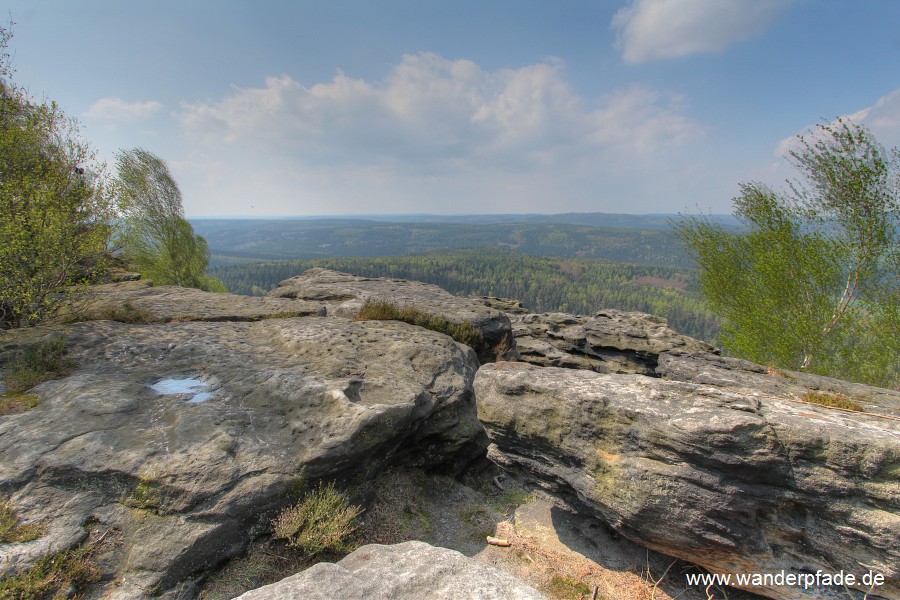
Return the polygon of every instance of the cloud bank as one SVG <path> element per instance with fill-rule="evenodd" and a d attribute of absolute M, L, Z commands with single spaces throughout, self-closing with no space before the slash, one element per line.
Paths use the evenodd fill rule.
<path fill-rule="evenodd" d="M 554 60 L 519 68 L 488 72 L 469 60 L 449 60 L 430 53 L 405 56 L 384 81 L 372 83 L 338 72 L 330 82 L 305 86 L 288 76 L 268 77 L 261 88 L 236 88 L 220 101 L 182 105 L 181 121 L 186 131 L 213 144 L 242 144 L 297 155 L 319 163 L 388 164 L 432 171 L 453 171 L 470 163 L 513 171 L 570 159 L 574 151 L 641 154 L 685 143 L 703 130 L 684 115 L 684 99 L 641 86 L 623 88 L 591 102 L 575 94 L 563 78 L 563 62 Z"/>
<path fill-rule="evenodd" d="M 638 84 L 616 89 L 599 98 L 587 99 L 575 93 L 565 79 L 563 61 L 552 59 L 514 69 L 485 70 L 471 60 L 449 60 L 431 52 L 405 56 L 382 81 L 367 81 L 339 72 L 329 81 L 305 85 L 286 75 L 267 77 L 262 87 L 234 87 L 223 98 L 182 105 L 179 114 L 182 131 L 208 153 L 196 161 L 245 165 L 240 171 L 253 174 L 264 161 L 266 176 L 280 181 L 235 182 L 230 190 L 266 190 L 267 195 L 278 195 L 276 187 L 302 189 L 305 198 L 343 202 L 340 211 L 374 212 L 373 203 L 382 211 L 416 211 L 415 197 L 467 198 L 471 206 L 458 205 L 458 211 L 485 212 L 484 198 L 518 198 L 523 204 L 504 206 L 503 211 L 555 210 L 543 204 L 561 193 L 582 198 L 609 193 L 636 172 L 644 179 L 656 160 L 666 170 L 679 168 L 678 149 L 704 135 L 706 129 L 686 115 L 686 99 Z M 352 198 L 369 198 L 367 206 L 352 205 Z"/>
<path fill-rule="evenodd" d="M 720 52 L 732 44 L 754 37 L 766 29 L 790 4 L 790 0 L 634 0 L 631 5 L 619 10 L 615 15 L 611 25 L 617 32 L 616 48 L 621 52 L 624 61 L 628 63 L 641 63 L 675 58 L 700 53 L 713 53 Z"/>
<path fill-rule="evenodd" d="M 130 103 L 118 97 L 100 99 L 93 103 L 85 114 L 86 118 L 120 123 L 131 122 L 151 117 L 162 108 L 162 104 L 156 101 L 134 102 Z"/>

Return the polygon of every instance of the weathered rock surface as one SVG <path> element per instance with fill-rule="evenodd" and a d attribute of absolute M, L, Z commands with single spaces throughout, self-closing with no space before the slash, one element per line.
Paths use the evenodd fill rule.
<path fill-rule="evenodd" d="M 483 365 L 476 375 L 475 388 L 479 416 L 492 442 L 488 455 L 504 467 L 532 475 L 630 539 L 655 550 L 699 564 L 717 573 L 767 573 L 850 572 L 859 577 L 871 570 L 887 577 L 887 583 L 870 594 L 895 599 L 900 593 L 900 421 L 876 415 L 851 413 L 795 402 L 789 394 L 735 387 L 668 380 L 637 375 L 615 375 L 514 363 Z M 738 586 L 774 598 L 846 598 L 842 587 L 809 589 L 785 586 Z M 874 394 L 894 394 L 884 389 Z"/>
<path fill-rule="evenodd" d="M 424 598 L 446 600 L 541 600 L 545 596 L 502 570 L 467 557 L 453 550 L 434 547 L 422 542 L 411 541 L 390 546 L 380 545 L 363 546 L 336 563 L 319 563 L 302 572 L 274 584 L 262 587 L 239 596 L 243 600 L 295 599 L 300 600 L 331 600 L 338 598 L 349 600 L 420 600 Z"/>
<path fill-rule="evenodd" d="M 271 318 L 324 315 L 326 308 L 319 302 L 301 302 L 265 297 L 240 296 L 224 293 L 210 293 L 195 289 L 176 286 L 153 286 L 148 282 L 136 280 L 95 286 L 91 288 L 91 302 L 86 309 L 86 314 L 93 315 L 122 309 L 126 304 L 139 311 L 145 311 L 153 322 L 184 321 L 255 321 Z"/>
<path fill-rule="evenodd" d="M 510 341 L 510 322 L 506 314 L 476 299 L 457 297 L 437 286 L 409 280 L 361 277 L 324 269 L 313 268 L 298 276 L 282 281 L 269 295 L 275 298 L 289 298 L 321 303 L 327 307 L 327 314 L 350 318 L 360 309 L 366 300 L 388 301 L 401 306 L 411 306 L 455 323 L 469 322 L 481 331 L 486 342 L 491 346 Z"/>
<path fill-rule="evenodd" d="M 661 353 L 677 349 L 688 352 L 715 352 L 713 347 L 701 341 L 677 333 L 668 327 L 664 318 L 637 312 L 627 312 L 609 309 L 601 311 L 590 317 L 559 313 L 513 315 L 511 319 L 517 352 L 523 361 L 538 365 L 590 370 L 601 373 L 627 373 L 654 374 Z"/>
<path fill-rule="evenodd" d="M 471 384 L 478 363 L 473 351 L 445 336 L 398 322 L 363 322 L 313 317 L 241 322 L 195 322 L 131 325 L 110 321 L 83 322 L 53 329 L 37 328 L 5 332 L 0 342 L 0 371 L 23 345 L 62 332 L 68 340 L 69 356 L 79 364 L 69 376 L 34 387 L 40 405 L 26 412 L 0 417 L 0 496 L 9 497 L 24 522 L 45 522 L 48 534 L 30 543 L 0 545 L 3 570 L 23 568 L 40 555 L 79 543 L 87 536 L 83 525 L 89 521 L 121 533 L 122 549 L 114 597 L 139 597 L 151 588 L 166 589 L 242 550 L 256 526 L 264 530 L 275 510 L 287 504 L 299 478 L 367 477 L 390 463 L 459 468 L 484 451 L 486 440 L 476 417 Z"/>
<path fill-rule="evenodd" d="M 768 368 L 744 360 L 703 352 L 674 350 L 659 355 L 656 374 L 667 379 L 710 385 L 753 394 L 788 398 L 801 401 L 809 391 L 820 391 L 839 395 L 858 403 L 866 412 L 900 419 L 900 392 L 794 371 Z"/>

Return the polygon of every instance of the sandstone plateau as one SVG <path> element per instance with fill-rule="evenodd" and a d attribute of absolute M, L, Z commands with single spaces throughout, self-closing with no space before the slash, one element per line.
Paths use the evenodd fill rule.
<path fill-rule="evenodd" d="M 109 316 L 125 305 L 144 312 L 143 324 L 99 320 L 0 332 L 0 376 L 29 344 L 63 334 L 75 367 L 69 375 L 35 386 L 36 408 L 0 417 L 0 497 L 10 499 L 23 523 L 45 523 L 46 534 L 32 542 L 0 544 L 0 568 L 6 577 L 25 570 L 41 556 L 85 542 L 90 530 L 114 532 L 120 541 L 92 597 L 137 598 L 153 593 L 173 598 L 191 598 L 209 572 L 243 551 L 254 538 L 265 534 L 273 514 L 295 500 L 299 479 L 368 482 L 390 466 L 413 466 L 457 475 L 484 457 L 543 489 L 596 523 L 644 546 L 722 573 L 877 571 L 887 579 L 867 597 L 900 598 L 900 393 L 793 372 L 778 372 L 720 355 L 710 345 L 675 333 L 659 317 L 604 309 L 592 316 L 526 313 L 515 301 L 455 297 L 434 286 L 401 280 L 365 278 L 317 269 L 284 282 L 265 299 L 125 282 L 100 287 L 92 311 Z M 344 580 L 351 597 L 393 597 L 396 578 L 428 568 L 424 583 L 449 598 L 486 589 L 472 571 L 503 578 L 440 548 L 405 546 L 361 548 L 335 564 L 314 567 L 275 587 L 248 593 L 247 598 L 284 597 Z M 352 321 L 351 316 L 369 298 L 410 305 L 454 322 L 471 322 L 512 361 L 481 365 L 473 350 L 439 333 L 395 321 Z M 862 597 L 868 589 L 856 584 L 852 589 L 742 586 L 770 598 Z M 863 406 L 864 413 L 827 408 L 802 401 L 810 390 L 841 394 Z"/>

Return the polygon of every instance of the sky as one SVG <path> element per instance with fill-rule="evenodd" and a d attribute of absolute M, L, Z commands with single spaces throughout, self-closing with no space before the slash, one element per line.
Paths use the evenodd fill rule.
<path fill-rule="evenodd" d="M 416 213 L 445 214 L 601 212 L 620 213 L 730 213 L 741 183 L 759 181 L 781 190 L 796 174 L 786 158 L 793 139 L 841 116 L 868 127 L 885 147 L 900 146 L 900 3 L 896 0 L 368 0 L 357 1 L 217 0 L 3 0 L 0 5 L 12 23 L 13 80 L 38 100 L 53 100 L 81 124 L 81 134 L 112 174 L 116 152 L 140 146 L 166 160 L 181 189 L 186 216 L 252 217 Z"/>

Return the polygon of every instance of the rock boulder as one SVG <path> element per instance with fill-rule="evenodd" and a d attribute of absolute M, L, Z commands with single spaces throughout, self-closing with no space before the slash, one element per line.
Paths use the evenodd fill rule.
<path fill-rule="evenodd" d="M 717 573 L 833 573 L 842 569 L 859 577 L 871 570 L 888 580 L 870 596 L 899 597 L 900 586 L 900 421 L 880 415 L 853 413 L 796 402 L 792 394 L 719 385 L 511 363 L 497 363 L 480 367 L 475 383 L 479 417 L 492 441 L 488 456 L 507 468 L 530 475 L 628 538 L 654 550 L 693 562 Z M 843 587 L 738 586 L 776 599 L 845 598 Z"/>
<path fill-rule="evenodd" d="M 506 572 L 452 550 L 434 547 L 422 542 L 412 541 L 390 546 L 380 545 L 363 546 L 336 563 L 319 563 L 302 572 L 276 583 L 239 595 L 240 600 L 332 600 L 336 598 L 347 600 L 420 600 L 426 598 L 438 600 L 541 600 L 547 597 Z"/>
<path fill-rule="evenodd" d="M 63 334 L 76 367 L 68 376 L 35 386 L 39 406 L 25 412 L 0 417 L 0 495 L 10 498 L 23 521 L 45 523 L 48 534 L 30 543 L 0 545 L 1 570 L 25 569 L 36 557 L 80 543 L 86 536 L 85 523 L 93 523 L 121 534 L 121 560 L 115 567 L 117 597 L 139 597 L 148 590 L 164 590 L 242 550 L 255 532 L 264 531 L 274 512 L 292 501 L 299 479 L 370 477 L 389 464 L 411 464 L 457 471 L 473 457 L 483 455 L 487 440 L 477 419 L 471 385 L 478 362 L 473 351 L 443 335 L 398 322 L 362 322 L 312 317 L 239 322 L 188 322 L 130 325 L 112 321 L 83 322 L 55 328 L 32 328 L 5 332 L 0 340 L 0 374 L 22 347 L 48 337 Z M 231 296 L 229 301 L 253 303 L 256 299 Z M 258 307 L 226 311 L 246 315 Z M 267 299 L 269 303 L 296 301 Z"/>
<path fill-rule="evenodd" d="M 511 315 L 512 327 L 517 351 L 522 361 L 538 365 L 591 370 L 600 373 L 627 373 L 654 374 L 660 353 L 676 350 L 691 352 L 716 352 L 713 347 L 701 341 L 677 333 L 668 327 L 664 318 L 637 312 L 629 312 L 607 309 L 589 317 L 563 313 L 519 314 Z"/>
<path fill-rule="evenodd" d="M 366 300 L 388 301 L 399 306 L 410 306 L 455 323 L 469 322 L 481 331 L 487 344 L 491 347 L 510 342 L 510 321 L 505 313 L 486 305 L 483 301 L 455 296 L 437 286 L 414 281 L 399 279 L 361 277 L 315 267 L 298 276 L 282 281 L 269 295 L 275 298 L 288 298 L 325 304 L 328 315 L 351 318 L 362 306 Z"/>

